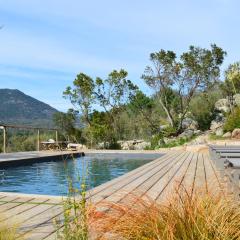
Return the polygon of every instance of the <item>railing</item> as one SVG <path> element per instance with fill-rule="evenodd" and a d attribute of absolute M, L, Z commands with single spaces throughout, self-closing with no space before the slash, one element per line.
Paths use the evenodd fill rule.
<path fill-rule="evenodd" d="M 55 131 L 56 144 L 58 144 L 58 132 L 59 130 L 55 128 L 50 128 L 36 127 L 24 125 L 15 125 L 0 123 L 0 129 L 3 130 L 3 153 L 6 153 L 7 145 L 7 129 L 10 128 L 17 129 L 21 129 L 36 130 L 37 132 L 37 151 L 41 150 L 40 149 L 40 130 L 45 131 Z"/>

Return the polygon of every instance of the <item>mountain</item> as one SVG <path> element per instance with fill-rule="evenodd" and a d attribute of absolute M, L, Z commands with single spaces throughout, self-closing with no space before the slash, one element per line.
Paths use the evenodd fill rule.
<path fill-rule="evenodd" d="M 53 114 L 57 112 L 57 110 L 49 105 L 34 98 L 25 94 L 17 89 L 0 89 L 0 123 L 11 124 L 23 124 L 42 127 L 51 127 L 54 125 L 52 119 Z"/>

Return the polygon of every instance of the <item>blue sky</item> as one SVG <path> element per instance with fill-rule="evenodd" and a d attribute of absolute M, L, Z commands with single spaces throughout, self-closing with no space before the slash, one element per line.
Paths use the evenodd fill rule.
<path fill-rule="evenodd" d="M 239 0 L 147 0 L 124 0 L 118 1 L 103 0 L 99 1 L 63 0 L 10 0 L 6 1 L 0 0 L 0 25 L 5 25 L 0 31 L 0 88 L 9 88 L 18 89 L 63 111 L 72 106 L 62 98 L 62 93 L 66 87 L 71 84 L 77 73 L 84 72 L 94 77 L 99 76 L 103 78 L 114 69 L 125 68 L 129 73 L 129 78 L 141 87 L 143 91 L 149 94 L 150 90 L 146 87 L 140 77 L 149 61 L 149 53 L 163 49 L 173 50 L 180 54 L 187 49 L 190 44 L 208 48 L 211 43 L 215 43 L 227 51 L 228 55 L 223 66 L 223 70 L 232 62 L 240 60 L 240 34 L 239 30 L 240 22 L 239 10 L 240 4 Z"/>

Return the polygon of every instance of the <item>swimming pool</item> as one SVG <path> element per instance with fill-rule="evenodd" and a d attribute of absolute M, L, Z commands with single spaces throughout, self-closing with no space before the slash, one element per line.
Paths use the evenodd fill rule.
<path fill-rule="evenodd" d="M 92 153 L 80 158 L 61 161 L 55 161 L 36 163 L 30 165 L 15 167 L 4 169 L 0 169 L 0 192 L 12 192 L 36 194 L 59 195 L 67 195 L 68 191 L 69 178 L 73 181 L 74 186 L 77 187 L 80 183 L 79 179 L 86 178 L 87 188 L 90 189 L 126 173 L 161 156 L 161 154 L 134 154 L 136 153 L 127 154 L 121 153 L 117 154 L 113 153 L 95 154 Z"/>

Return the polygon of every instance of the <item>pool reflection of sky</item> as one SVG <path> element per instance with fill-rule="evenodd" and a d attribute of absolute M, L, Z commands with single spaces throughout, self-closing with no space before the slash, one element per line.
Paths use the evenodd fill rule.
<path fill-rule="evenodd" d="M 36 194 L 61 195 L 66 195 L 68 191 L 69 178 L 73 180 L 75 187 L 82 183 L 77 179 L 87 178 L 88 190 L 110 180 L 126 173 L 158 157 L 158 154 L 89 154 L 87 156 L 73 160 L 53 162 L 35 163 L 35 164 L 11 168 L 5 169 L 0 169 L 0 191 Z"/>

